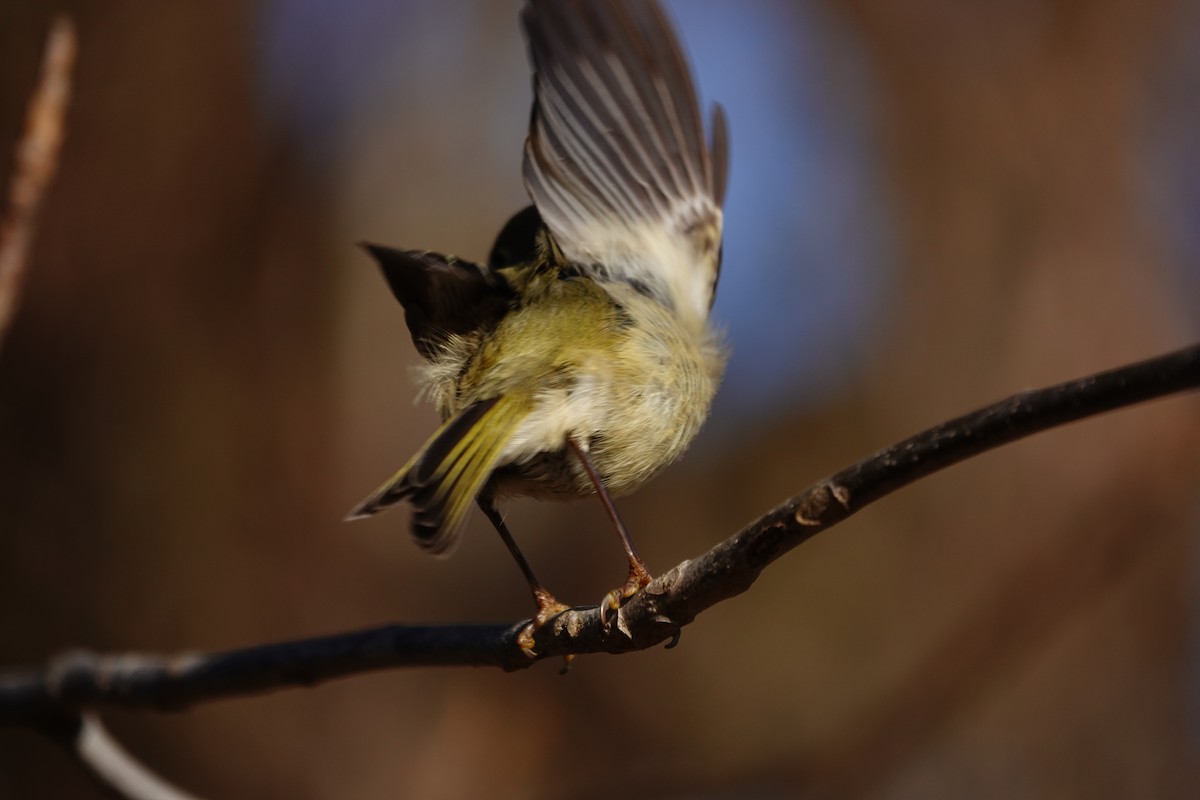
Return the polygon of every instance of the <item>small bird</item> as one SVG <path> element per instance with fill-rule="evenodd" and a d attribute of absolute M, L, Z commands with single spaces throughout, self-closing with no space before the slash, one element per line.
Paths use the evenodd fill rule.
<path fill-rule="evenodd" d="M 415 346 L 424 359 L 423 386 L 445 421 L 406 465 L 349 513 L 348 519 L 364 518 L 405 500 L 414 508 L 410 529 L 418 545 L 432 554 L 448 554 L 459 539 L 463 520 L 474 500 L 494 525 L 524 574 L 539 609 L 521 644 L 532 652 L 532 632 L 566 608 L 535 577 L 496 507 L 498 497 L 598 495 L 615 525 L 629 561 L 629 578 L 600 605 L 603 619 L 652 580 L 610 498 L 634 490 L 683 454 L 707 416 L 726 358 L 708 318 L 719 274 L 728 158 L 727 125 L 722 107 L 714 104 L 707 138 L 688 64 L 666 16 L 653 0 L 529 0 L 521 14 L 534 70 L 534 106 L 524 150 L 523 179 L 532 202 L 501 229 L 486 266 L 435 253 L 364 244 L 402 307 Z"/>

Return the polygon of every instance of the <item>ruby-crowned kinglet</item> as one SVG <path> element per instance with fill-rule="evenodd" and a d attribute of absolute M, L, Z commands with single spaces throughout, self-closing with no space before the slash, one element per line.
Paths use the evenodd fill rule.
<path fill-rule="evenodd" d="M 634 0 L 530 0 L 521 14 L 534 66 L 535 103 L 524 151 L 523 181 L 534 204 L 513 217 L 499 235 L 486 267 L 430 252 L 366 245 L 402 306 L 415 345 L 427 363 L 424 384 L 445 422 L 405 466 L 351 512 L 348 519 L 365 518 L 405 499 L 413 505 L 412 534 L 422 549 L 442 555 L 454 547 L 471 502 L 476 501 L 500 533 L 528 580 L 538 606 L 535 627 L 565 608 L 536 580 L 495 506 L 497 496 L 522 495 L 545 497 L 599 494 L 620 533 L 631 566 L 627 583 L 607 596 L 601 611 L 613 610 L 651 580 L 609 499 L 639 486 L 682 454 L 706 418 L 725 360 L 708 318 L 721 262 L 722 212 L 728 157 L 726 122 L 720 106 L 713 107 L 711 141 L 707 141 L 689 68 L 669 23 L 656 2 Z"/>

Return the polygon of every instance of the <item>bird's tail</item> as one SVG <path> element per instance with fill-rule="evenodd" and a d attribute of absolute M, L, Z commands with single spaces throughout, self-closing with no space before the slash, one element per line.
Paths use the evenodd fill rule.
<path fill-rule="evenodd" d="M 422 548 L 434 554 L 448 554 L 457 543 L 460 529 L 468 509 L 486 482 L 525 414 L 522 404 L 510 395 L 476 402 L 445 422 L 406 465 L 349 513 L 345 519 L 353 520 L 372 516 L 403 500 L 409 500 L 413 507 L 412 536 Z"/>

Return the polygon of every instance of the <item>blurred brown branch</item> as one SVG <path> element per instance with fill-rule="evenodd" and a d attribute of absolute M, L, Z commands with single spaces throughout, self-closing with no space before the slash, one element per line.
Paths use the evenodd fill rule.
<path fill-rule="evenodd" d="M 620 653 L 645 649 L 677 636 L 702 611 L 749 588 L 767 565 L 815 535 L 890 493 L 936 471 L 1025 436 L 1139 402 L 1200 387 L 1200 349 L 1198 345 L 1171 354 L 1042 389 L 1024 392 L 917 434 L 809 487 L 701 556 L 683 562 L 656 579 L 621 609 L 615 624 L 603 625 L 596 607 L 575 608 L 561 614 L 536 634 L 537 658 L 529 659 L 517 644 L 517 635 L 527 623 L 487 625 L 394 626 L 209 654 L 186 654 L 172 657 L 70 653 L 56 659 L 46 668 L 0 675 L 0 724 L 31 726 L 67 739 L 80 727 L 80 709 L 109 706 L 179 710 L 197 702 L 301 685 L 376 669 L 421 666 L 494 666 L 513 671 L 547 658 L 595 652 Z"/>
<path fill-rule="evenodd" d="M 65 131 L 64 121 L 71 94 L 71 76 L 76 54 L 76 40 L 73 23 L 68 17 L 60 16 L 53 23 L 49 31 L 38 84 L 30 100 L 24 132 L 16 147 L 14 173 L 10 183 L 7 208 L 0 222 L 0 344 L 2 344 L 18 304 L 22 280 L 39 210 L 46 191 L 54 176 Z"/>

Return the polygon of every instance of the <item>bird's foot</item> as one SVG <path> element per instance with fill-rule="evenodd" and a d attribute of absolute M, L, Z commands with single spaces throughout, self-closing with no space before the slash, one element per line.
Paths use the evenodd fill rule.
<path fill-rule="evenodd" d="M 629 576 L 625 584 L 608 592 L 599 607 L 601 621 L 605 628 L 609 627 L 612 619 L 619 616 L 620 607 L 652 581 L 652 577 L 641 560 L 631 560 Z"/>
<path fill-rule="evenodd" d="M 540 629 L 558 615 L 572 608 L 558 601 L 556 597 L 543 588 L 537 587 L 533 591 L 538 610 L 531 622 L 518 634 L 517 643 L 524 654 L 531 659 L 537 656 L 534 646 L 534 636 Z"/>

